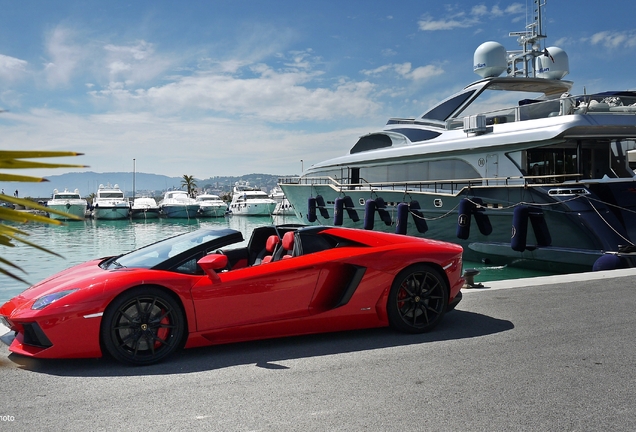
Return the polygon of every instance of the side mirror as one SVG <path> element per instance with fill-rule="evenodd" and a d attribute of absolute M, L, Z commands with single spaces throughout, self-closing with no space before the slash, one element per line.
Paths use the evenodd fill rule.
<path fill-rule="evenodd" d="M 209 254 L 197 261 L 199 265 L 205 272 L 210 279 L 214 281 L 220 281 L 217 272 L 228 267 L 228 256 L 221 254 Z"/>

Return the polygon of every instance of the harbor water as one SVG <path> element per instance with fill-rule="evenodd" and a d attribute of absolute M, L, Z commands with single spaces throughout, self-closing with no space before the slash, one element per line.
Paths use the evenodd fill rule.
<path fill-rule="evenodd" d="M 35 243 L 60 255 L 56 256 L 16 242 L 14 247 L 0 247 L 0 256 L 7 259 L 21 268 L 25 272 L 13 271 L 31 284 L 33 284 L 66 268 L 94 258 L 117 255 L 174 235 L 204 227 L 232 228 L 242 232 L 246 243 L 254 228 L 265 225 L 290 223 L 299 224 L 299 220 L 295 216 L 257 217 L 232 216 L 221 218 L 191 219 L 170 219 L 164 218 L 149 220 L 97 220 L 73 221 L 61 226 L 42 224 L 29 224 L 19 225 L 19 229 L 29 234 L 28 241 Z M 474 278 L 476 282 L 512 279 L 545 275 L 544 273 L 508 267 L 494 267 L 479 263 L 464 262 L 464 269 L 473 268 L 482 272 Z M 0 304 L 23 291 L 28 285 L 0 274 Z"/>

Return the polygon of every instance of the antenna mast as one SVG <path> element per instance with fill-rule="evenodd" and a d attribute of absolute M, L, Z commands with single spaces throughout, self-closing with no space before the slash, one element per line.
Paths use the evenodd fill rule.
<path fill-rule="evenodd" d="M 542 50 L 540 41 L 547 37 L 543 34 L 542 21 L 542 8 L 545 7 L 547 0 L 534 0 L 533 22 L 527 25 L 525 31 L 517 32 L 510 32 L 508 36 L 517 37 L 518 42 L 522 49 L 514 51 L 508 51 L 508 75 L 511 76 L 536 77 L 536 71 L 532 67 L 532 75 L 530 75 L 530 66 L 535 58 L 542 55 L 548 56 L 547 50 Z"/>

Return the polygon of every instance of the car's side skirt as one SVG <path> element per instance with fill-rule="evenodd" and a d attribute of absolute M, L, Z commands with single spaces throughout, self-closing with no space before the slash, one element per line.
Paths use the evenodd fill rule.
<path fill-rule="evenodd" d="M 214 331 L 191 333 L 184 348 L 189 348 L 254 340 L 323 333 L 369 328 L 384 327 L 388 326 L 388 322 L 379 318 L 374 309 L 362 311 L 354 315 L 344 315 L 337 312 L 343 309 L 339 308 L 334 310 L 304 318 L 277 321 L 252 325 L 220 329 Z"/>

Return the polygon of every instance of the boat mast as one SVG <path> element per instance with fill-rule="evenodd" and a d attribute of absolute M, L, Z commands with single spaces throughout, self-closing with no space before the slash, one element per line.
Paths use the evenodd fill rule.
<path fill-rule="evenodd" d="M 136 171 L 136 160 L 137 159 L 133 158 L 133 203 L 135 199 L 136 189 L 135 183 Z"/>
<path fill-rule="evenodd" d="M 508 76 L 536 77 L 536 72 L 532 66 L 532 75 L 530 75 L 530 66 L 536 57 L 543 55 L 550 56 L 547 49 L 541 49 L 541 41 L 547 37 L 543 34 L 542 21 L 542 8 L 545 7 L 547 0 L 534 0 L 534 10 L 533 17 L 534 21 L 526 26 L 526 30 L 518 32 L 510 32 L 509 36 L 518 38 L 518 42 L 522 49 L 508 52 Z"/>

